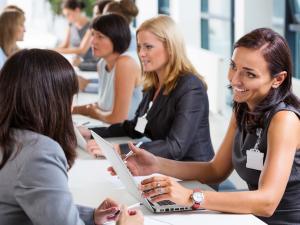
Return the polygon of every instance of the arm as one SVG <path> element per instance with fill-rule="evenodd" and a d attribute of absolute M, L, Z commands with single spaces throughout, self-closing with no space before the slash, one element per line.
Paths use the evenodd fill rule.
<path fill-rule="evenodd" d="M 257 190 L 253 191 L 237 192 L 204 192 L 205 199 L 201 206 L 206 209 L 214 210 L 218 211 L 236 213 L 251 213 L 255 215 L 268 217 L 272 215 L 276 209 L 284 193 L 290 174 L 294 159 L 295 152 L 300 146 L 299 140 L 300 128 L 300 123 L 298 118 L 294 113 L 287 111 L 281 111 L 274 116 L 268 130 L 268 148 L 263 170 L 262 170 Z M 190 190 L 184 190 L 180 200 L 186 204 L 192 205 L 190 200 L 188 200 L 191 193 Z M 170 195 L 166 194 L 157 200 L 166 199 L 170 199 Z"/>
<path fill-rule="evenodd" d="M 70 45 L 68 45 L 65 47 L 60 47 L 53 49 L 56 51 L 63 54 L 72 54 L 83 55 L 87 52 L 91 45 L 91 33 L 90 29 L 88 29 L 85 34 L 81 42 L 79 47 L 71 47 L 73 48 L 67 47 Z"/>
<path fill-rule="evenodd" d="M 38 148 L 30 156 L 29 161 L 25 162 L 23 166 L 20 170 L 17 179 L 18 181 L 16 185 L 16 199 L 17 201 L 28 216 L 33 224 L 39 224 L 48 225 L 52 224 L 79 225 L 83 225 L 84 223 L 80 217 L 80 214 L 84 215 L 85 223 L 88 224 L 93 224 L 93 209 L 89 208 L 80 208 L 85 211 L 79 214 L 77 207 L 74 205 L 71 194 L 68 188 L 68 181 L 66 167 L 66 160 L 60 147 L 57 144 L 49 143 L 44 147 Z"/>
<path fill-rule="evenodd" d="M 115 76 L 115 96 L 113 108 L 112 112 L 103 112 L 100 108 L 97 113 L 98 115 L 98 119 L 110 124 L 123 122 L 128 116 L 129 109 L 131 104 L 132 96 L 135 87 L 138 83 L 140 74 L 141 72 L 139 67 L 135 61 L 131 57 L 125 56 L 120 56 L 116 63 Z"/>

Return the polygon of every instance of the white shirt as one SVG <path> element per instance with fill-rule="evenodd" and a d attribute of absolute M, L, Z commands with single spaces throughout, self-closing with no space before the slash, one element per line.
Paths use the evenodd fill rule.
<path fill-rule="evenodd" d="M 2 48 L 0 46 L 0 69 L 1 69 L 7 59 L 7 57 Z"/>

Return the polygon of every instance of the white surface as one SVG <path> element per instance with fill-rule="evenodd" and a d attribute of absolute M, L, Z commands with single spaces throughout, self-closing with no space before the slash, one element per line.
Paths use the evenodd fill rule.
<path fill-rule="evenodd" d="M 126 190 L 120 181 L 117 177 L 113 177 L 106 171 L 109 164 L 106 160 L 94 160 L 86 153 L 80 150 L 79 155 L 82 158 L 77 160 L 69 173 L 69 185 L 75 201 L 78 204 L 94 207 L 96 207 L 107 197 L 117 200 L 121 203 L 128 205 L 136 203 L 136 201 Z M 217 224 L 242 225 L 264 224 L 264 223 L 252 215 L 225 214 L 211 211 L 198 211 L 162 214 L 153 214 L 143 206 L 140 207 L 145 217 L 145 225 L 166 224 L 176 225 L 209 224 Z"/>

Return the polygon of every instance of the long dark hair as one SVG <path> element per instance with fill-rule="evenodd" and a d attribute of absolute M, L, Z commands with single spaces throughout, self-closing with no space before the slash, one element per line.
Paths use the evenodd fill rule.
<path fill-rule="evenodd" d="M 272 78 L 276 77 L 280 72 L 284 71 L 288 74 L 282 84 L 277 88 L 271 88 L 267 96 L 256 106 L 252 112 L 249 111 L 246 103 L 240 103 L 234 102 L 233 107 L 240 130 L 245 125 L 248 130 L 252 131 L 257 127 L 263 127 L 263 123 L 265 116 L 267 116 L 273 108 L 275 106 L 281 102 L 284 102 L 296 108 L 300 108 L 300 104 L 299 100 L 292 92 L 292 61 L 289 47 L 285 39 L 279 34 L 268 28 L 259 28 L 245 35 L 235 43 L 234 48 L 243 47 L 251 49 L 260 49 L 262 55 L 266 61 Z"/>
<path fill-rule="evenodd" d="M 71 167 L 76 156 L 75 148 L 76 146 L 76 139 L 73 127 L 71 112 L 73 97 L 78 91 L 78 82 L 73 68 L 67 60 L 58 53 L 50 50 L 30 49 L 32 50 L 22 50 L 10 57 L 4 65 L 0 73 L 0 150 L 2 153 L 2 159 L 0 163 L 1 170 L 10 157 L 14 148 L 18 140 L 13 139 L 13 129 L 23 129 L 32 131 L 49 137 L 58 142 L 61 146 L 66 156 L 69 166 Z"/>

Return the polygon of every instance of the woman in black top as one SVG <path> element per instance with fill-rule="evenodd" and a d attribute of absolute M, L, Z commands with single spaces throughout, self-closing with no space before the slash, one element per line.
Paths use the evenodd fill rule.
<path fill-rule="evenodd" d="M 178 160 L 207 161 L 212 159 L 214 155 L 210 137 L 208 116 L 209 112 L 208 99 L 206 91 L 206 85 L 203 79 L 196 71 L 188 59 L 186 55 L 183 39 L 174 22 L 169 16 L 159 16 L 146 21 L 138 28 L 137 33 L 138 52 L 144 74 L 144 95 L 137 111 L 134 119 L 120 124 L 115 124 L 107 128 L 92 129 L 103 137 L 129 136 L 132 138 L 139 138 L 146 136 L 152 140 L 142 144 L 142 147 L 156 155 L 166 158 Z M 88 144 L 88 149 L 94 154 L 101 154 L 97 145 L 91 140 Z M 117 148 L 122 153 L 127 153 L 129 150 L 127 144 Z"/>
<path fill-rule="evenodd" d="M 235 44 L 228 75 L 228 79 L 233 92 L 233 113 L 228 130 L 219 150 L 213 160 L 207 163 L 195 162 L 178 162 L 156 157 L 148 152 L 129 145 L 134 155 L 127 159 L 127 164 L 133 175 L 148 175 L 156 172 L 184 180 L 192 180 L 197 179 L 203 183 L 214 183 L 219 182 L 227 178 L 234 168 L 247 183 L 250 191 L 232 192 L 214 192 L 186 189 L 168 177 L 156 176 L 142 181 L 141 189 L 145 192 L 145 197 L 153 197 L 154 202 L 168 199 L 182 205 L 233 213 L 251 213 L 257 216 L 268 224 L 300 224 L 300 101 L 292 92 L 292 69 L 290 51 L 284 38 L 270 29 L 262 28 L 252 31 L 244 36 Z"/>

